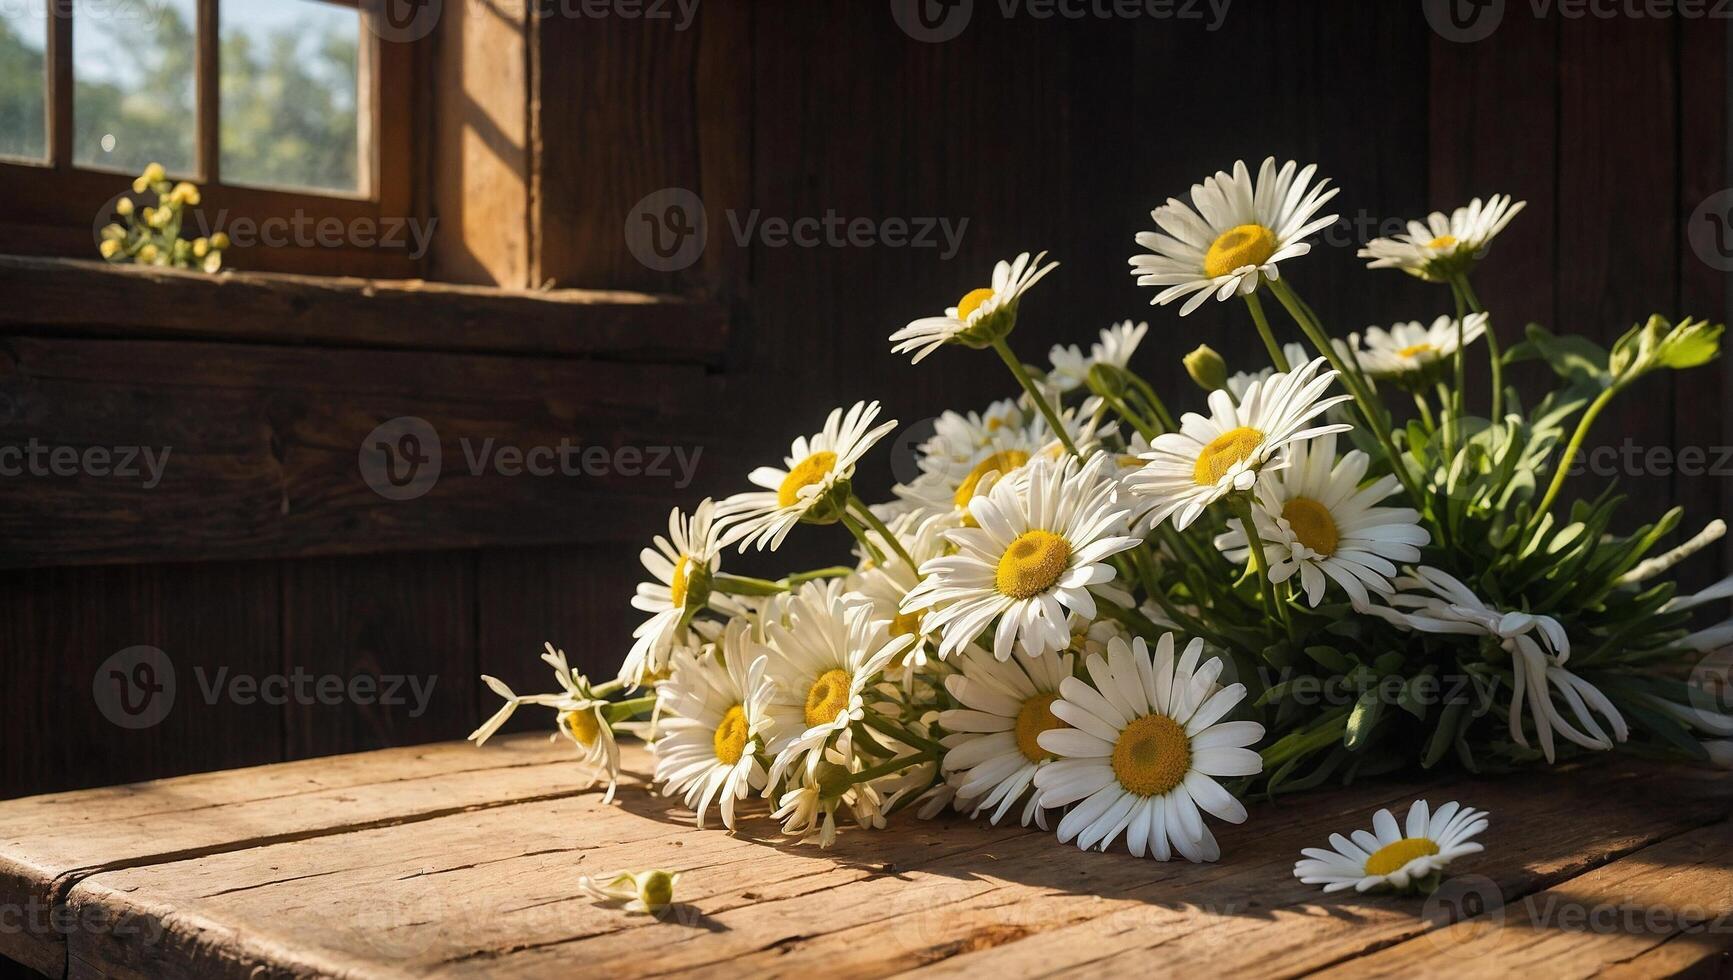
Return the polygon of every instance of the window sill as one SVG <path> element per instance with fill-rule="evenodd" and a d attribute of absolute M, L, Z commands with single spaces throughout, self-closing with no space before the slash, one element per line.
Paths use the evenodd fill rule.
<path fill-rule="evenodd" d="M 403 280 L 381 280 L 232 271 L 213 276 L 191 271 L 111 265 L 97 261 L 0 255 L 0 295 L 7 296 L 0 327 L 17 334 L 223 341 L 240 343 L 539 355 L 618 361 L 720 364 L 727 340 L 728 316 L 720 303 L 636 292 L 568 289 L 533 291 Z"/>

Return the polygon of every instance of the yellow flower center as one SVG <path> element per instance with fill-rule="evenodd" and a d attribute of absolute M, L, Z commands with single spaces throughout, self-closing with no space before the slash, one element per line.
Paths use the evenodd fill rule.
<path fill-rule="evenodd" d="M 1194 467 L 1194 482 L 1200 486 L 1214 486 L 1236 465 L 1250 458 L 1264 444 L 1264 434 L 1256 429 L 1242 426 L 1230 430 L 1215 438 L 1202 450 Z"/>
<path fill-rule="evenodd" d="M 586 748 L 595 744 L 600 734 L 600 725 L 593 709 L 583 709 L 567 713 L 563 719 L 567 730 L 578 743 Z"/>
<path fill-rule="evenodd" d="M 1368 857 L 1364 866 L 1364 873 L 1368 875 L 1388 875 L 1400 869 L 1414 859 L 1439 853 L 1439 848 L 1433 841 L 1423 838 L 1405 838 L 1381 848 Z"/>
<path fill-rule="evenodd" d="M 892 637 L 897 637 L 909 635 L 919 635 L 922 614 L 918 612 L 903 613 L 899 612 L 892 620 L 889 627 L 889 632 Z"/>
<path fill-rule="evenodd" d="M 1068 567 L 1072 552 L 1070 544 L 1065 538 L 1044 530 L 1032 530 L 1024 533 L 1012 542 L 1000 559 L 996 573 L 996 585 L 999 592 L 1016 599 L 1026 599 L 1045 592 L 1057 581 Z"/>
<path fill-rule="evenodd" d="M 1430 249 L 1449 249 L 1454 247 L 1458 244 L 1458 240 L 1454 235 L 1446 234 L 1435 238 L 1428 242 L 1426 247 Z"/>
<path fill-rule="evenodd" d="M 1072 653 L 1081 656 L 1086 653 L 1086 646 L 1088 638 L 1088 634 L 1086 630 L 1072 633 L 1070 642 L 1064 652 Z"/>
<path fill-rule="evenodd" d="M 1230 229 L 1216 238 L 1207 251 L 1204 261 L 1204 273 L 1212 278 L 1227 275 L 1247 266 L 1262 266 L 1277 249 L 1276 237 L 1272 230 L 1259 224 L 1243 224 Z"/>
<path fill-rule="evenodd" d="M 977 288 L 964 295 L 957 305 L 957 318 L 962 321 L 967 322 L 972 314 L 996 294 L 992 288 Z"/>
<path fill-rule="evenodd" d="M 1040 762 L 1052 756 L 1038 744 L 1038 737 L 1042 732 L 1066 726 L 1052 711 L 1050 706 L 1059 696 L 1055 693 L 1039 694 L 1024 701 L 1016 717 L 1014 732 L 1017 747 L 1024 757 L 1032 762 Z"/>
<path fill-rule="evenodd" d="M 975 465 L 959 486 L 954 496 L 954 502 L 959 507 L 965 507 L 974 496 L 979 483 L 990 473 L 1008 473 L 1028 463 L 1029 455 L 1024 451 L 1012 449 L 994 453 Z"/>
<path fill-rule="evenodd" d="M 1323 504 L 1308 498 L 1296 497 L 1283 504 L 1282 516 L 1289 524 L 1295 537 L 1305 546 L 1313 551 L 1326 556 L 1333 554 L 1339 543 L 1339 530 L 1329 510 Z"/>
<path fill-rule="evenodd" d="M 832 722 L 847 709 L 850 698 L 851 676 L 843 669 L 832 669 L 820 675 L 810 688 L 805 701 L 804 716 L 806 723 L 810 726 L 826 725 Z"/>
<path fill-rule="evenodd" d="M 792 506 L 800 501 L 799 493 L 803 488 L 822 482 L 832 471 L 837 460 L 835 452 L 822 450 L 813 453 L 793 467 L 778 487 L 778 505 L 784 507 Z"/>
<path fill-rule="evenodd" d="M 1131 721 L 1121 733 L 1111 756 L 1111 766 L 1120 785 L 1133 794 L 1145 797 L 1163 795 L 1181 783 L 1190 769 L 1191 755 L 1189 739 L 1180 725 L 1165 715 L 1153 714 Z"/>
<path fill-rule="evenodd" d="M 730 708 L 724 715 L 713 734 L 713 746 L 716 757 L 722 764 L 735 765 L 743 755 L 748 739 L 748 726 L 742 706 L 737 705 Z"/>
<path fill-rule="evenodd" d="M 1437 353 L 1437 349 L 1432 343 L 1422 342 L 1403 348 L 1397 352 L 1398 356 L 1411 359 L 1427 354 Z"/>
<path fill-rule="evenodd" d="M 682 554 L 675 564 L 670 586 L 672 606 L 676 609 L 684 609 L 688 589 L 691 560 L 688 556 Z"/>

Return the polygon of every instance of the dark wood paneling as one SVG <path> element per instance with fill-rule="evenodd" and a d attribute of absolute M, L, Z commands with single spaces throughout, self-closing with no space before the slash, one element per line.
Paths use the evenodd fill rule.
<path fill-rule="evenodd" d="M 278 668 L 277 568 L 271 562 L 78 569 L 38 569 L 0 573 L 0 673 L 6 706 L 0 713 L 0 741 L 11 748 L 0 765 L 0 798 L 282 760 L 283 722 L 281 711 L 206 696 L 218 676 L 273 674 Z M 155 647 L 164 657 L 151 660 L 151 673 L 99 677 L 99 669 L 117 653 L 136 646 Z M 145 721 L 159 705 L 169 706 L 160 721 L 147 727 L 124 727 L 110 718 Z M 134 680 L 164 688 L 149 696 Z M 136 713 L 127 715 L 122 697 Z"/>
<path fill-rule="evenodd" d="M 298 758 L 467 736 L 476 723 L 477 674 L 474 555 L 462 553 L 427 553 L 352 559 L 315 559 L 285 562 L 282 571 L 282 673 L 292 678 L 334 678 L 321 693 L 316 680 L 305 681 L 313 697 L 298 696 L 285 709 L 287 758 Z M 385 679 L 371 704 L 361 703 L 344 684 L 365 676 Z M 416 683 L 427 697 L 416 697 Z"/>
<path fill-rule="evenodd" d="M 15 477 L 0 504 L 0 565 L 84 564 L 97 562 L 286 556 L 615 539 L 647 495 L 673 495 L 681 488 L 678 449 L 702 466 L 719 443 L 702 368 L 456 355 L 142 341 L 63 340 L 15 337 L 6 341 L 0 381 L 0 446 L 147 447 L 168 457 L 159 482 L 92 475 Z M 380 424 L 406 415 L 425 420 L 444 451 L 437 479 L 422 496 L 389 500 L 369 484 L 358 454 Z M 495 467 L 492 449 L 558 447 L 564 439 L 572 446 L 606 449 L 591 465 L 573 451 L 571 475 L 535 476 Z M 652 452 L 662 459 L 652 475 Z"/>

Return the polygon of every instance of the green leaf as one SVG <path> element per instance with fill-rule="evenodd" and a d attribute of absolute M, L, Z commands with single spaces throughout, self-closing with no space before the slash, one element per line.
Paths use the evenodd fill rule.
<path fill-rule="evenodd" d="M 1356 751 L 1368 744 L 1379 719 L 1382 706 L 1376 684 L 1373 688 L 1362 693 L 1349 716 L 1345 732 L 1344 745 L 1351 751 Z"/>
<path fill-rule="evenodd" d="M 1505 363 L 1513 363 L 1536 359 L 1543 360 L 1560 377 L 1570 382 L 1587 383 L 1603 388 L 1610 379 L 1608 370 L 1609 356 L 1607 351 L 1586 338 L 1573 335 L 1555 336 L 1537 324 L 1527 325 L 1527 340 L 1512 347 L 1505 355 Z"/>
<path fill-rule="evenodd" d="M 1333 647 L 1325 645 L 1315 645 L 1304 648 L 1306 655 L 1327 669 L 1338 674 L 1348 673 L 1355 665 L 1348 657 Z"/>

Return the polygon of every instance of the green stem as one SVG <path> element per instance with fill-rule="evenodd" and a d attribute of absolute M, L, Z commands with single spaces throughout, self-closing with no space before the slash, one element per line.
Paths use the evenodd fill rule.
<path fill-rule="evenodd" d="M 617 678 L 591 687 L 590 692 L 593 697 L 600 698 L 605 698 L 624 689 L 625 681 Z"/>
<path fill-rule="evenodd" d="M 900 772 L 913 766 L 935 761 L 940 756 L 930 749 L 913 755 L 900 757 L 850 775 L 850 782 L 856 784 L 864 783 L 878 778 Z"/>
<path fill-rule="evenodd" d="M 821 579 L 846 577 L 856 572 L 853 568 L 840 565 L 791 574 L 781 579 L 781 583 L 791 588 L 809 581 Z"/>
<path fill-rule="evenodd" d="M 895 723 L 869 711 L 863 715 L 862 721 L 870 727 L 874 728 L 905 744 L 941 755 L 945 752 L 945 748 L 941 743 L 918 735 Z"/>
<path fill-rule="evenodd" d="M 1285 603 L 1277 597 L 1275 584 L 1269 578 L 1267 560 L 1249 501 L 1240 494 L 1230 495 L 1230 506 L 1239 518 L 1249 545 L 1251 567 L 1255 570 L 1267 614 L 1282 624 L 1284 630 L 1291 638 L 1292 627 Z"/>
<path fill-rule="evenodd" d="M 1563 454 L 1557 462 L 1553 478 L 1545 494 L 1538 505 L 1531 519 L 1533 527 L 1537 529 L 1553 504 L 1568 476 L 1571 462 L 1578 454 L 1590 428 L 1602 410 L 1621 389 L 1621 385 L 1614 385 L 1604 390 L 1586 409 Z"/>
<path fill-rule="evenodd" d="M 1429 432 L 1436 432 L 1436 425 L 1429 406 L 1422 394 L 1418 391 L 1414 391 L 1413 395 L 1420 419 Z"/>
<path fill-rule="evenodd" d="M 1363 420 L 1381 446 L 1394 473 L 1407 491 L 1417 507 L 1424 511 L 1427 503 L 1424 493 L 1406 464 L 1392 438 L 1380 407 L 1360 382 L 1358 375 L 1349 370 L 1339 353 L 1284 280 L 1276 280 L 1269 283 L 1271 290 L 1317 350 L 1328 360 L 1353 398 Z"/>
<path fill-rule="evenodd" d="M 789 587 L 783 583 L 755 577 L 731 575 L 719 573 L 712 577 L 711 590 L 727 595 L 737 595 L 760 596 L 773 595 L 789 591 Z"/>
<path fill-rule="evenodd" d="M 1502 421 L 1504 392 L 1501 348 L 1493 324 L 1489 319 L 1484 328 L 1488 346 L 1491 368 L 1492 398 L 1492 418 L 1494 422 Z M 1467 275 L 1463 274 L 1458 279 L 1457 284 L 1471 313 L 1484 313 L 1484 308 L 1471 286 Z"/>
<path fill-rule="evenodd" d="M 1465 323 L 1466 311 L 1466 301 L 1459 287 L 1453 282 L 1452 291 L 1455 305 L 1457 344 L 1453 367 L 1455 387 L 1452 398 L 1452 413 L 1451 424 L 1454 430 L 1453 445 L 1461 441 L 1462 418 L 1465 406 L 1466 374 Z"/>
<path fill-rule="evenodd" d="M 611 703 L 604 709 L 608 722 L 612 724 L 628 720 L 654 708 L 658 699 L 657 695 L 652 695 Z"/>
<path fill-rule="evenodd" d="M 1022 363 L 1011 350 L 1006 340 L 1001 336 L 992 342 L 992 347 L 999 355 L 1041 413 L 1060 442 L 1071 454 L 1081 459 L 1081 455 L 1071 440 L 1069 434 L 1053 409 L 1042 395 Z"/>
<path fill-rule="evenodd" d="M 1256 290 L 1245 295 L 1245 300 L 1272 362 L 1278 372 L 1287 373 L 1291 368 L 1280 346 L 1276 341 Z"/>
<path fill-rule="evenodd" d="M 1163 401 L 1151 386 L 1139 376 L 1133 373 L 1127 372 L 1134 386 L 1150 408 L 1166 431 L 1178 431 L 1179 427 Z"/>
<path fill-rule="evenodd" d="M 884 522 L 857 496 L 850 495 L 850 503 L 871 528 L 880 534 L 902 561 L 906 563 L 911 570 L 918 573 L 918 565 Z"/>
<path fill-rule="evenodd" d="M 878 565 L 886 564 L 885 556 L 867 536 L 864 528 L 845 512 L 839 515 L 840 520 L 866 551 L 871 559 Z"/>

